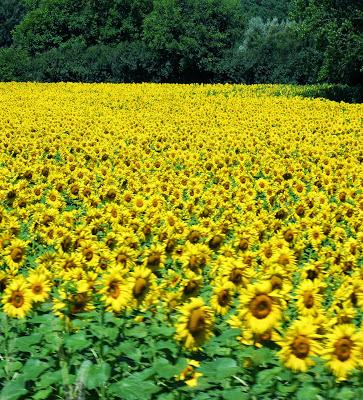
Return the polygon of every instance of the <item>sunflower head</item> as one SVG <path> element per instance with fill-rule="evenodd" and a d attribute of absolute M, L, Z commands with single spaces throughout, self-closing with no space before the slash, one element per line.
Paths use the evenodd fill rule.
<path fill-rule="evenodd" d="M 185 347 L 193 351 L 199 349 L 202 345 L 212 334 L 212 330 L 214 322 L 213 314 L 210 307 L 206 306 L 202 298 L 194 298 L 188 303 L 180 307 L 180 311 L 181 315 L 176 328 L 177 332 L 176 336 L 177 340 L 182 341 Z"/>

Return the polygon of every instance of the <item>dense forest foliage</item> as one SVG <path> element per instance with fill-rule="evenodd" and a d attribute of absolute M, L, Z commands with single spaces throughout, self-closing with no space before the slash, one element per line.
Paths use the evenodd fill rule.
<path fill-rule="evenodd" d="M 295 83 L 304 84 L 321 82 L 340 83 L 354 86 L 363 81 L 363 0 L 110 0 L 106 1 L 86 0 L 2 0 L 0 4 L 0 80 L 115 82 L 227 82 L 250 83 Z"/>

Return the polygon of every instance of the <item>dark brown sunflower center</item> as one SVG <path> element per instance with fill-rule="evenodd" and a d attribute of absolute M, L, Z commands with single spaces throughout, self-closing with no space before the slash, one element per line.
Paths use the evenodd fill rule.
<path fill-rule="evenodd" d="M 267 258 L 271 258 L 273 253 L 271 247 L 266 247 L 268 248 L 265 248 L 263 252 L 265 257 Z"/>
<path fill-rule="evenodd" d="M 249 246 L 249 242 L 248 239 L 244 239 L 246 238 L 239 240 L 238 248 L 243 251 L 247 250 Z"/>
<path fill-rule="evenodd" d="M 71 260 L 67 260 L 65 264 L 64 265 L 64 269 L 67 271 L 68 270 L 76 267 L 76 264 Z"/>
<path fill-rule="evenodd" d="M 73 314 L 78 313 L 84 311 L 87 304 L 88 299 L 86 294 L 82 293 L 75 295 L 71 302 L 70 312 Z"/>
<path fill-rule="evenodd" d="M 10 301 L 13 306 L 17 308 L 21 307 L 24 303 L 24 297 L 22 292 L 20 291 L 14 291 L 11 297 Z"/>
<path fill-rule="evenodd" d="M 314 280 L 316 279 L 318 275 L 317 271 L 313 270 L 309 270 L 307 273 L 307 278 L 310 280 Z"/>
<path fill-rule="evenodd" d="M 199 286 L 198 282 L 194 281 L 195 280 L 190 280 L 187 284 L 184 289 L 184 294 L 189 295 L 195 293 L 198 289 L 199 291 Z"/>
<path fill-rule="evenodd" d="M 295 338 L 291 346 L 292 353 L 298 358 L 303 359 L 307 357 L 309 353 L 310 349 L 309 340 L 307 337 L 300 335 L 299 336 Z"/>
<path fill-rule="evenodd" d="M 339 360 L 340 361 L 345 361 L 349 359 L 351 354 L 352 342 L 349 338 L 341 338 L 336 342 L 334 346 L 335 348 L 335 354 Z"/>
<path fill-rule="evenodd" d="M 229 277 L 230 281 L 236 284 L 238 284 L 242 282 L 243 276 L 243 270 L 239 268 L 234 268 L 231 272 Z"/>
<path fill-rule="evenodd" d="M 197 256 L 195 255 L 191 255 L 189 261 L 189 266 L 192 270 L 198 267 L 199 265 L 199 260 Z"/>
<path fill-rule="evenodd" d="M 86 248 L 85 250 L 84 248 L 83 254 L 86 260 L 87 261 L 91 261 L 93 257 L 93 253 L 92 249 Z"/>
<path fill-rule="evenodd" d="M 206 318 L 205 311 L 199 308 L 194 310 L 193 310 L 190 316 L 188 324 L 188 329 L 190 333 L 194 336 L 201 333 L 206 327 Z"/>
<path fill-rule="evenodd" d="M 147 288 L 148 282 L 145 278 L 138 277 L 140 278 L 137 278 L 133 289 L 133 295 L 137 298 L 141 297 Z"/>
<path fill-rule="evenodd" d="M 282 287 L 283 282 L 282 278 L 276 275 L 273 275 L 270 280 L 273 291 L 275 289 L 281 289 Z"/>
<path fill-rule="evenodd" d="M 217 298 L 218 296 L 218 304 L 223 307 L 227 305 L 229 301 L 230 298 L 229 291 L 225 289 L 220 292 L 219 291 Z"/>
<path fill-rule="evenodd" d="M 215 249 L 219 248 L 223 240 L 223 237 L 219 235 L 216 235 L 212 237 L 212 238 L 209 242 L 209 246 L 211 249 Z"/>
<path fill-rule="evenodd" d="M 67 252 L 70 248 L 72 244 L 72 239 L 68 236 L 66 236 L 63 240 L 61 244 L 62 250 L 65 252 Z"/>
<path fill-rule="evenodd" d="M 34 294 L 38 294 L 42 293 L 43 289 L 41 284 L 35 284 L 32 286 L 32 290 Z"/>
<path fill-rule="evenodd" d="M 291 230 L 287 230 L 284 234 L 284 238 L 287 242 L 291 242 L 294 238 L 294 232 Z"/>
<path fill-rule="evenodd" d="M 10 255 L 12 260 L 16 263 L 19 263 L 22 259 L 24 253 L 22 249 L 17 247 L 12 250 Z"/>
<path fill-rule="evenodd" d="M 259 319 L 261 319 L 265 318 L 270 314 L 272 307 L 272 299 L 268 296 L 264 294 L 259 294 L 251 301 L 250 305 L 250 309 L 253 316 Z"/>
<path fill-rule="evenodd" d="M 115 299 L 119 298 L 120 290 L 118 282 L 115 281 L 110 283 L 107 291 L 110 296 Z"/>
<path fill-rule="evenodd" d="M 303 294 L 304 303 L 305 307 L 309 309 L 313 307 L 314 305 L 314 298 L 313 294 L 309 291 L 305 291 Z"/>
<path fill-rule="evenodd" d="M 148 257 L 147 261 L 147 265 L 152 267 L 156 267 L 159 266 L 160 262 L 161 262 L 160 255 L 158 254 L 152 254 Z"/>
<path fill-rule="evenodd" d="M 290 261 L 289 257 L 285 254 L 281 254 L 278 259 L 278 264 L 282 265 L 284 266 L 289 265 Z"/>
<path fill-rule="evenodd" d="M 116 258 L 117 263 L 122 264 L 124 264 L 125 265 L 127 261 L 127 257 L 126 255 L 121 253 L 122 254 L 118 254 Z"/>

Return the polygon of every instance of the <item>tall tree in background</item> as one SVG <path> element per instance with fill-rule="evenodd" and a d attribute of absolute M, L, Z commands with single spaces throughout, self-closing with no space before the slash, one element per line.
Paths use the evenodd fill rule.
<path fill-rule="evenodd" d="M 356 84 L 363 81 L 363 0 L 292 0 L 291 11 L 291 17 L 301 23 L 301 35 L 314 35 L 314 45 L 323 55 L 322 62 L 317 80 L 338 83 Z"/>
<path fill-rule="evenodd" d="M 240 0 L 240 3 L 244 20 L 247 22 L 252 18 L 259 17 L 263 20 L 271 19 L 276 18 L 280 20 L 284 20 L 288 17 L 288 13 L 291 0 Z"/>
<path fill-rule="evenodd" d="M 158 61 L 159 67 L 163 72 L 163 76 L 168 80 L 184 82 L 204 82 L 212 79 L 217 62 L 223 57 L 223 52 L 234 44 L 237 39 L 242 33 L 242 21 L 239 0 L 153 0 L 153 11 L 145 18 L 143 39 L 154 53 Z"/>
<path fill-rule="evenodd" d="M 23 20 L 16 28 L 13 35 L 15 45 L 26 49 L 32 55 L 56 48 L 70 40 L 77 40 L 84 43 L 87 47 L 99 44 L 113 45 L 123 41 L 131 41 L 140 38 L 142 30 L 142 26 L 145 15 L 151 10 L 151 0 L 110 0 L 106 1 L 88 0 L 26 0 L 28 5 L 29 11 Z"/>
<path fill-rule="evenodd" d="M 0 47 L 9 47 L 12 43 L 12 31 L 16 25 L 20 23 L 25 14 L 26 10 L 22 0 L 1 0 L 0 5 Z"/>

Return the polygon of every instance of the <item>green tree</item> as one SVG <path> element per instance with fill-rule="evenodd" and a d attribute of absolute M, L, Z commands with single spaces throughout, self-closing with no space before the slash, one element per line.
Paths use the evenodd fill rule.
<path fill-rule="evenodd" d="M 145 18 L 143 39 L 156 56 L 155 71 L 156 79 L 183 82 L 202 82 L 212 80 L 218 62 L 223 56 L 224 51 L 228 48 L 232 47 L 242 32 L 242 20 L 239 0 L 154 0 L 152 12 Z"/>
<path fill-rule="evenodd" d="M 225 59 L 223 62 L 228 64 L 220 69 L 226 73 L 225 79 L 235 82 L 244 82 L 249 84 L 256 83 L 311 83 L 315 81 L 317 75 L 317 71 L 315 67 L 315 60 L 320 56 L 310 47 L 308 42 L 299 37 L 299 24 L 294 21 L 285 20 L 280 22 L 276 17 L 265 21 L 260 17 L 252 17 L 248 23 L 241 41 Z M 308 62 L 306 60 L 314 60 L 314 63 Z"/>
<path fill-rule="evenodd" d="M 0 5 L 0 47 L 9 47 L 12 43 L 12 31 L 17 24 L 21 21 L 25 13 L 25 6 L 21 0 L 1 0 Z"/>
<path fill-rule="evenodd" d="M 288 16 L 289 7 L 291 0 L 240 0 L 241 7 L 243 14 L 244 19 L 248 22 L 251 18 L 255 17 L 259 17 L 264 20 L 276 18 L 280 20 L 286 19 Z"/>
<path fill-rule="evenodd" d="M 291 17 L 301 21 L 301 33 L 303 36 L 314 35 L 314 46 L 323 55 L 321 64 L 319 70 L 318 80 L 325 82 L 356 84 L 363 81 L 363 4 L 362 0 L 293 0 L 291 7 Z"/>
<path fill-rule="evenodd" d="M 14 41 L 16 45 L 26 50 L 32 55 L 44 52 L 61 45 L 74 38 L 84 41 L 87 47 L 99 44 L 116 44 L 122 41 L 131 41 L 140 38 L 144 16 L 151 10 L 151 0 L 111 0 L 104 2 L 93 0 L 28 0 L 28 12 L 22 21 L 16 28 L 14 32 Z"/>

